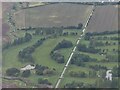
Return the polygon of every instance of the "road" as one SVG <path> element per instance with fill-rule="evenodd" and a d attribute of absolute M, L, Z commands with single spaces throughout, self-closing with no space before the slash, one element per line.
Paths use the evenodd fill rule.
<path fill-rule="evenodd" d="M 95 8 L 95 6 L 93 6 L 93 8 L 86 23 L 82 31 L 82 33 L 80 37 L 79 39 L 78 37 L 78 39 L 75 46 L 72 51 L 68 59 L 67 63 L 66 63 L 64 68 L 55 86 L 55 88 L 58 88 L 61 81 L 68 66 L 74 53 L 76 50 L 77 46 L 79 43 L 81 38 L 85 35 L 86 27 L 87 27 L 90 20 L 94 12 Z"/>

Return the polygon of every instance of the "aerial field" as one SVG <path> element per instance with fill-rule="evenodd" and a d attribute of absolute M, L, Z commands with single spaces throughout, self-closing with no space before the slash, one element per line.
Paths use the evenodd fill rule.
<path fill-rule="evenodd" d="M 73 83 L 73 87 L 77 87 L 81 85 L 80 88 L 98 87 L 99 79 L 105 81 L 105 75 L 106 71 L 110 69 L 113 70 L 117 70 L 118 62 L 117 58 L 118 54 L 118 33 L 112 34 L 108 34 L 92 35 L 88 33 L 88 36 L 84 35 L 84 29 L 86 33 L 87 32 L 94 32 L 113 31 L 118 30 L 118 26 L 117 7 L 114 5 L 110 5 L 96 6 L 93 13 L 94 8 L 93 5 L 85 5 L 69 3 L 56 3 L 52 4 L 51 3 L 40 6 L 34 6 L 34 4 L 30 7 L 22 8 L 15 11 L 12 9 L 11 15 L 7 18 L 6 12 L 4 18 L 3 30 L 3 34 L 11 38 L 11 44 L 2 51 L 2 68 L 3 76 L 10 76 L 8 70 L 11 68 L 15 68 L 21 71 L 17 77 L 26 79 L 25 80 L 33 83 L 32 85 L 30 84 L 26 85 L 24 82 L 15 80 L 16 81 L 3 79 L 3 83 L 8 83 L 15 84 L 19 87 L 32 87 L 38 84 L 44 84 L 49 85 L 48 83 L 43 81 L 39 82 L 40 79 L 45 79 L 49 81 L 54 88 L 59 78 L 61 80 L 61 74 L 65 67 L 67 67 L 65 72 L 59 85 L 59 89 L 67 86 L 71 88 L 71 83 L 75 81 L 75 84 Z M 28 77 L 24 77 L 23 74 L 22 68 L 31 64 L 35 65 L 35 69 L 30 69 L 30 74 Z M 71 29 L 71 27 L 69 26 L 74 26 L 78 27 L 80 23 L 84 24 L 82 28 Z M 12 14 L 12 19 L 9 19 L 16 25 L 10 25 L 6 22 L 11 16 Z M 116 72 L 114 76 L 113 74 L 113 79 L 117 78 L 117 74 Z M 68 66 L 65 64 L 69 62 L 70 56 L 71 60 Z M 60 63 L 63 57 L 65 62 Z M 84 25 L 89 21 L 88 26 Z M 61 28 L 62 26 L 65 27 L 70 27 L 70 28 Z M 89 19 L 92 13 L 93 12 L 91 19 Z M 16 7 L 20 5 L 16 4 Z M 102 84 L 101 87 L 105 87 Z M 55 28 L 59 26 L 60 28 Z M 71 53 L 73 56 L 71 57 Z M 47 69 L 43 68 L 47 67 Z M 101 75 L 100 77 L 97 75 Z M 33 27 L 35 28 L 28 28 Z M 80 42 L 77 41 L 80 40 Z"/>
<path fill-rule="evenodd" d="M 88 25 L 87 30 L 89 32 L 96 32 L 109 31 L 113 31 L 118 30 L 118 6 L 116 5 L 105 5 L 103 6 L 96 6 L 96 8 L 90 21 Z"/>
<path fill-rule="evenodd" d="M 102 60 L 106 60 L 106 55 L 102 55 L 95 53 L 96 54 L 86 52 L 78 51 L 75 52 L 78 53 L 90 56 L 92 58 L 96 58 L 97 60 L 97 62 L 91 62 L 93 61 L 88 62 L 84 62 L 85 66 L 78 66 L 71 64 L 69 65 L 68 69 L 67 69 L 65 74 L 64 77 L 61 82 L 60 87 L 65 87 L 63 86 L 69 83 L 76 82 L 78 83 L 83 82 L 87 84 L 94 84 L 98 79 L 99 81 L 99 77 L 88 77 L 90 76 L 86 77 L 81 77 L 83 78 L 79 77 L 74 77 L 70 75 L 71 70 L 72 71 L 77 72 L 84 72 L 89 75 L 89 71 L 91 71 L 94 69 L 90 68 L 91 64 L 93 66 L 97 65 L 101 65 L 108 68 L 108 69 L 112 69 L 116 66 L 118 66 L 118 62 L 113 60 L 114 61 L 105 62 Z M 99 41 L 103 41 L 101 42 L 109 41 L 109 43 L 110 41 L 111 45 L 106 46 L 102 46 L 96 47 L 95 45 L 95 47 L 103 50 L 104 49 L 108 49 L 108 50 L 107 54 L 112 55 L 117 55 L 118 53 L 114 51 L 113 50 L 113 49 L 118 50 L 118 41 L 112 40 L 96 40 Z M 79 43 L 87 45 L 90 43 L 90 40 L 88 41 L 84 39 L 81 39 L 81 42 Z M 101 35 L 98 37 L 103 37 L 105 36 L 109 38 L 114 36 L 117 37 L 119 36 L 117 34 L 113 34 L 111 35 Z M 116 45 L 112 45 L 113 44 L 115 41 Z M 97 73 L 99 73 L 99 70 L 96 70 Z M 93 36 L 95 38 L 99 36 Z M 103 69 L 100 69 L 100 66 L 99 69 L 101 70 Z M 118 58 L 117 56 L 116 58 Z M 115 78 L 114 76 L 113 78 Z M 101 83 L 100 81 L 99 83 Z M 95 87 L 97 87 L 96 85 Z M 95 43 L 95 40 L 94 41 Z"/>
<path fill-rule="evenodd" d="M 15 16 L 16 26 L 19 28 L 32 26 L 33 27 L 51 27 L 56 26 L 54 27 L 67 26 L 76 26 L 80 23 L 83 23 L 83 25 L 86 21 L 88 16 L 92 9 L 92 5 L 81 5 L 66 3 L 59 3 L 57 4 L 51 4 L 37 7 L 24 9 L 19 11 L 14 14 Z"/>

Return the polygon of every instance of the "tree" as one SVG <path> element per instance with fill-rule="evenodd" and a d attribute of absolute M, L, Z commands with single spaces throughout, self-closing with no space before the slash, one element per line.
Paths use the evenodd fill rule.
<path fill-rule="evenodd" d="M 93 53 L 99 53 L 100 51 L 100 49 L 97 49 L 91 46 L 87 47 L 86 45 L 82 44 L 78 44 L 77 47 L 78 51 L 86 52 Z"/>
<path fill-rule="evenodd" d="M 96 73 L 97 75 L 96 71 L 92 70 L 90 71 L 89 72 L 89 77 L 91 78 L 96 77 Z"/>
<path fill-rule="evenodd" d="M 54 73 L 54 71 L 49 69 L 47 69 L 43 71 L 43 75 L 53 75 Z"/>
<path fill-rule="evenodd" d="M 79 23 L 77 28 L 80 29 L 82 29 L 83 25 L 82 23 Z"/>
<path fill-rule="evenodd" d="M 93 62 L 98 61 L 94 58 L 92 58 L 87 55 L 76 53 L 75 53 L 72 58 L 71 60 L 71 64 L 74 64 L 78 66 L 84 66 L 84 62 L 91 62 L 89 61 Z"/>
<path fill-rule="evenodd" d="M 26 33 L 25 36 L 25 41 L 28 41 L 32 39 L 32 35 L 28 33 Z"/>
<path fill-rule="evenodd" d="M 29 77 L 31 73 L 30 70 L 25 70 L 27 71 L 23 71 L 22 76 L 23 77 Z"/>
<path fill-rule="evenodd" d="M 120 67 L 114 66 L 112 71 L 113 73 L 113 77 L 119 77 L 119 70 L 118 72 L 119 68 Z"/>
<path fill-rule="evenodd" d="M 79 71 L 79 72 L 72 71 L 68 74 L 70 74 L 70 76 L 75 77 L 79 77 L 83 78 L 87 77 L 87 74 L 84 72 Z"/>
<path fill-rule="evenodd" d="M 39 84 L 44 84 L 51 85 L 51 83 L 47 80 L 49 79 L 45 79 L 39 78 L 38 81 Z"/>
<path fill-rule="evenodd" d="M 58 43 L 54 49 L 54 51 L 62 48 L 69 48 L 73 46 L 72 42 L 67 40 L 63 40 L 59 43 Z"/>
<path fill-rule="evenodd" d="M 53 59 L 59 63 L 64 63 L 64 56 L 60 54 L 58 50 L 51 52 L 51 54 L 50 54 L 52 59 Z"/>
<path fill-rule="evenodd" d="M 15 77 L 19 76 L 20 72 L 21 71 L 16 68 L 10 68 L 6 70 L 6 74 L 9 76 L 15 76 Z"/>

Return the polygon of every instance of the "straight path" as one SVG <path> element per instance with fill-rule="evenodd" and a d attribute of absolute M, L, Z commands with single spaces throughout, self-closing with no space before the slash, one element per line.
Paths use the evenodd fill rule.
<path fill-rule="evenodd" d="M 93 6 L 92 12 L 91 12 L 87 21 L 82 31 L 82 33 L 80 37 L 81 38 L 78 38 L 76 45 L 73 49 L 71 53 L 69 58 L 68 59 L 67 63 L 66 63 L 64 68 L 55 86 L 55 88 L 58 88 L 61 81 L 68 66 L 74 53 L 76 50 L 78 43 L 79 45 L 80 40 L 84 35 L 86 30 L 86 26 L 87 27 L 90 20 L 92 16 L 95 9 L 95 6 Z"/>

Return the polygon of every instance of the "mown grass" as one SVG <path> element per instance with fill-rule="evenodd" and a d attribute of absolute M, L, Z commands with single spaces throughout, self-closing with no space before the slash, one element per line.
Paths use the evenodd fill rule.
<path fill-rule="evenodd" d="M 99 61 L 97 62 L 85 62 L 85 67 L 82 67 L 74 65 L 69 65 L 69 66 L 65 73 L 64 78 L 63 78 L 61 83 L 60 86 L 60 87 L 64 87 L 65 84 L 70 83 L 74 81 L 76 82 L 80 82 L 92 84 L 95 83 L 96 80 L 98 80 L 98 78 L 88 78 L 90 77 L 87 78 L 71 77 L 69 74 L 70 71 L 74 71 L 79 72 L 80 71 L 84 72 L 88 74 L 90 70 L 93 70 L 88 67 L 91 65 L 100 65 L 105 66 L 109 69 L 111 69 L 115 66 L 118 66 L 118 63 L 116 62 L 108 62 L 110 63 L 106 62 L 99 62 L 102 61 L 104 58 L 105 60 L 106 55 L 103 55 L 103 56 L 99 54 L 85 53 L 87 52 L 75 51 L 81 54 L 84 54 L 90 56 L 91 58 L 95 58 Z M 98 48 L 104 49 L 108 49 L 110 51 L 107 53 L 115 54 L 115 53 L 111 51 L 114 49 L 118 49 L 118 45 L 113 45 L 109 46 L 105 46 L 97 47 Z M 84 39 L 83 37 L 80 41 L 81 44 L 84 44 L 88 46 L 89 45 L 89 41 L 84 40 Z M 112 42 L 112 43 L 115 42 L 117 43 L 117 41 L 113 40 L 108 40 Z M 113 35 L 106 35 L 106 36 L 111 37 Z M 118 34 L 114 34 L 113 36 L 115 36 Z M 103 41 L 104 43 L 104 40 L 100 40 Z M 100 41 L 99 39 L 98 41 Z"/>
<path fill-rule="evenodd" d="M 44 41 L 42 45 L 37 48 L 36 49 L 34 53 L 33 52 L 33 57 L 35 61 L 36 64 L 41 64 L 39 65 L 47 66 L 52 69 L 53 68 L 57 69 L 56 70 L 56 74 L 51 76 L 41 76 L 35 75 L 34 71 L 28 79 L 33 82 L 36 83 L 37 83 L 38 78 L 47 78 L 54 86 L 59 77 L 66 62 L 67 61 L 70 54 L 73 48 L 73 47 L 65 49 L 62 49 L 60 50 L 61 54 L 65 56 L 65 63 L 63 64 L 59 64 L 55 61 L 51 59 L 50 54 L 50 53 L 55 46 L 61 41 L 64 39 L 68 40 L 73 42 L 73 46 L 75 46 L 77 38 L 79 37 L 79 35 L 75 36 L 67 35 L 69 36 L 62 36 L 55 38 L 51 38 Z M 30 63 L 21 63 L 18 58 L 18 55 L 19 51 L 27 47 L 32 45 L 43 36 L 33 36 L 33 39 L 29 42 L 19 45 L 11 47 L 12 48 L 7 49 L 4 51 L 3 52 L 3 73 L 5 73 L 6 69 L 13 67 L 15 67 L 19 69 L 24 66 Z M 21 31 L 21 35 L 23 34 Z"/>
<path fill-rule="evenodd" d="M 3 68 L 3 72 L 8 68 L 12 67 L 16 67 L 19 68 L 24 66 L 25 65 L 27 64 L 25 63 L 23 63 L 19 62 L 18 55 L 19 51 L 27 47 L 32 45 L 38 40 L 42 37 L 40 36 L 34 36 L 36 37 L 32 37 L 34 38 L 29 42 L 19 45 L 10 47 L 11 48 L 7 49 L 2 52 L 2 59 L 3 57 L 2 62 Z"/>
<path fill-rule="evenodd" d="M 50 76 L 47 77 L 54 86 L 61 73 L 65 64 L 66 63 L 71 52 L 73 48 L 73 47 L 65 49 L 62 49 L 60 50 L 61 54 L 65 56 L 65 63 L 63 64 L 59 64 L 55 61 L 51 59 L 50 54 L 50 53 L 55 46 L 61 41 L 64 39 L 67 40 L 74 42 L 73 43 L 74 46 L 76 42 L 76 39 L 79 37 L 77 36 L 68 36 L 64 37 L 60 37 L 47 40 L 39 47 L 37 49 L 33 54 L 33 56 L 35 59 L 36 64 L 40 64 L 46 66 L 48 66 L 50 68 L 55 68 L 57 72 L 56 75 Z M 42 77 L 46 78 L 46 76 L 44 76 Z"/>

